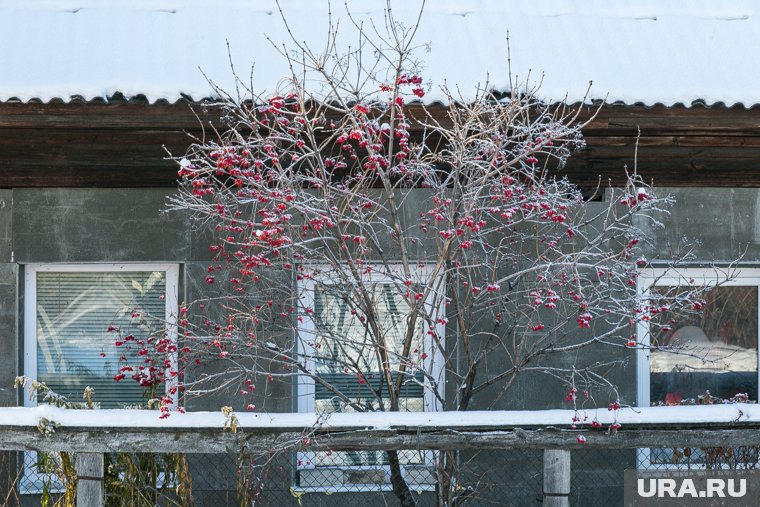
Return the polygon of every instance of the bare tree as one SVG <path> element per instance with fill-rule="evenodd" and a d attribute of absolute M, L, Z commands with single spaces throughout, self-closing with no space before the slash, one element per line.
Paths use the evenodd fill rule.
<path fill-rule="evenodd" d="M 644 297 L 636 290 L 637 269 L 648 263 L 640 250 L 647 240 L 632 218 L 655 222 L 672 202 L 660 197 L 633 172 L 624 188 L 602 188 L 603 202 L 591 202 L 560 173 L 571 152 L 583 148 L 581 109 L 543 103 L 530 85 L 514 83 L 507 95 L 495 95 L 485 86 L 466 100 L 445 87 L 446 115 L 437 114 L 418 101 L 430 89 L 414 59 L 416 23 L 406 28 L 395 20 L 389 6 L 383 24 L 362 24 L 349 15 L 359 45 L 343 53 L 332 25 L 325 49 L 319 51 L 293 40 L 292 49 L 278 49 L 292 71 L 276 93 L 261 94 L 240 79 L 235 93 L 218 89 L 225 128 L 198 140 L 179 158 L 180 192 L 169 202 L 172 209 L 187 210 L 215 233 L 210 249 L 215 256 L 204 277 L 213 296 L 182 309 L 182 355 L 176 377 L 197 364 L 223 360 L 223 369 L 195 375 L 195 384 L 179 386 L 198 393 L 233 386 L 244 399 L 262 382 L 294 377 L 302 409 L 320 411 L 468 410 L 483 392 L 497 405 L 521 372 L 543 372 L 566 383 L 568 403 L 620 403 L 606 374 L 623 356 L 605 353 L 602 344 L 619 350 L 640 347 L 634 328 L 642 318 L 664 327 L 677 306 L 698 312 L 698 289 Z M 444 452 L 434 456 L 439 506 L 458 505 L 466 495 L 453 454 Z M 416 505 L 402 470 L 410 458 L 391 450 L 382 460 L 389 465 L 393 490 L 403 506 Z M 577 350 L 598 346 L 599 354 L 586 362 Z M 680 251 L 669 262 L 677 265 L 686 255 Z"/>

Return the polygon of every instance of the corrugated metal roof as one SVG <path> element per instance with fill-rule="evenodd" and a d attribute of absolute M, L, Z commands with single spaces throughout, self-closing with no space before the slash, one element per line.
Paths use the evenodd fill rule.
<path fill-rule="evenodd" d="M 466 99 L 488 78 L 493 89 L 507 90 L 507 32 L 510 38 L 513 74 L 537 80 L 543 77 L 540 95 L 550 101 L 577 101 L 583 99 L 589 80 L 594 82 L 587 100 L 599 99 L 630 104 L 717 103 L 751 105 L 760 103 L 760 3 L 753 0 L 722 2 L 718 0 L 508 0 L 428 0 L 418 38 L 425 79 L 434 85 L 424 100 L 432 102 L 446 99 L 436 85 L 456 85 Z M 128 97 L 144 94 L 150 101 L 214 96 L 213 90 L 200 71 L 226 89 L 234 89 L 226 45 L 229 40 L 233 61 L 243 77 L 255 61 L 254 84 L 258 90 L 274 90 L 288 70 L 266 37 L 278 44 L 289 40 L 274 0 L 26 0 L 0 0 L 0 100 L 68 100 L 75 95 L 90 100 L 121 93 Z M 327 3 L 314 0 L 282 0 L 282 6 L 294 35 L 317 49 L 324 45 L 327 22 Z M 382 21 L 384 1 L 348 0 L 356 19 Z M 394 15 L 409 26 L 416 17 L 418 1 L 393 1 Z M 333 2 L 334 17 L 340 19 L 344 40 L 356 41 L 342 2 Z"/>

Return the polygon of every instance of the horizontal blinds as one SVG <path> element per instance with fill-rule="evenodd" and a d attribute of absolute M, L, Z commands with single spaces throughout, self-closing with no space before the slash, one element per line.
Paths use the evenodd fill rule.
<path fill-rule="evenodd" d="M 354 400 L 358 399 L 362 399 L 366 400 L 374 397 L 369 388 L 371 388 L 378 391 L 383 384 L 383 397 L 387 399 L 387 388 L 381 378 L 381 374 L 377 371 L 375 374 L 366 374 L 366 380 L 362 383 L 355 375 L 335 374 L 321 374 L 320 377 L 344 395 Z M 410 375 L 404 377 L 409 380 L 402 386 L 400 396 L 410 398 L 421 398 L 423 395 L 423 377 L 422 373 L 418 372 L 414 376 Z M 317 400 L 324 399 L 330 399 L 335 397 L 335 393 L 317 382 L 315 385 L 315 396 Z M 395 381 L 397 377 L 395 374 L 392 379 Z"/>
<path fill-rule="evenodd" d="M 71 401 L 78 402 L 83 402 L 83 390 L 88 386 L 94 389 L 94 400 L 104 408 L 120 408 L 137 405 L 145 407 L 144 390 L 137 382 L 129 380 L 123 380 L 117 384 L 111 376 L 107 378 L 100 376 L 76 376 L 54 375 L 42 380 L 55 392 L 62 395 Z"/>
<path fill-rule="evenodd" d="M 319 356 L 317 370 L 321 372 L 341 371 L 346 361 L 359 363 L 364 371 L 379 371 L 376 354 L 376 345 L 373 337 L 368 334 L 363 323 L 359 317 L 361 313 L 358 308 L 352 308 L 347 299 L 351 294 L 337 287 L 329 285 L 317 286 L 315 293 L 314 316 L 318 345 L 317 356 Z M 391 367 L 395 369 L 399 367 L 410 307 L 405 299 L 392 284 L 384 283 L 376 283 L 365 286 L 377 319 L 377 323 L 388 350 Z M 415 331 L 415 342 L 412 349 L 421 349 L 422 325 Z"/>
<path fill-rule="evenodd" d="M 350 306 L 346 298 L 348 294 L 341 288 L 330 285 L 320 285 L 315 292 L 314 317 L 317 334 L 317 370 L 322 378 L 350 399 L 365 402 L 374 399 L 369 387 L 379 389 L 382 384 L 382 377 L 376 359 L 376 346 L 358 316 L 357 309 Z M 366 286 L 381 331 L 388 349 L 391 368 L 398 370 L 406 332 L 407 318 L 410 308 L 407 302 L 394 285 L 387 283 L 376 283 Z M 423 398 L 422 374 L 418 372 L 414 381 L 408 381 L 402 386 L 401 397 L 406 399 Z M 335 393 L 316 382 L 315 387 L 315 400 L 337 400 Z M 346 372 L 345 364 L 354 362 L 358 363 L 364 372 L 364 380 Z M 422 348 L 422 326 L 420 325 L 415 334 L 412 350 Z M 385 385 L 382 395 L 384 399 L 388 399 L 388 391 Z"/>
<path fill-rule="evenodd" d="M 104 407 L 116 407 L 143 402 L 143 393 L 139 385 L 129 379 L 117 383 L 112 378 L 118 371 L 121 352 L 114 344 L 117 335 L 108 332 L 109 325 L 121 329 L 122 336 L 130 334 L 140 339 L 162 332 L 166 311 L 166 280 L 164 272 L 38 272 L 36 280 L 37 304 L 37 357 L 38 379 L 44 382 L 55 391 L 67 396 L 73 401 L 80 401 L 85 387 L 89 385 L 95 390 L 94 400 Z"/>

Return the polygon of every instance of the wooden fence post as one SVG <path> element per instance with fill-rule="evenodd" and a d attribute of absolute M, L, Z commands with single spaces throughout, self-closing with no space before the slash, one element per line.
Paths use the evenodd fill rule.
<path fill-rule="evenodd" d="M 569 450 L 559 449 L 545 449 L 543 460 L 543 507 L 569 507 L 569 499 L 571 484 L 571 455 Z"/>
<path fill-rule="evenodd" d="M 103 507 L 104 503 L 104 455 L 101 453 L 77 453 L 75 465 L 77 476 L 77 507 Z"/>

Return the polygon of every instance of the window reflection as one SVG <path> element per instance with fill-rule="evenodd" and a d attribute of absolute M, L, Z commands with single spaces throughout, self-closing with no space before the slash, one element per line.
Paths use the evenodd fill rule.
<path fill-rule="evenodd" d="M 756 286 L 730 286 L 714 288 L 705 294 L 705 306 L 703 312 L 672 317 L 668 325 L 652 329 L 650 365 L 650 404 L 655 405 L 674 405 L 688 403 L 709 391 L 712 396 L 723 399 L 729 399 L 739 394 L 747 394 L 750 400 L 757 400 L 758 384 L 758 359 L 757 352 L 758 330 L 758 295 Z M 671 295 L 679 291 L 679 287 L 654 287 L 661 296 Z"/>

